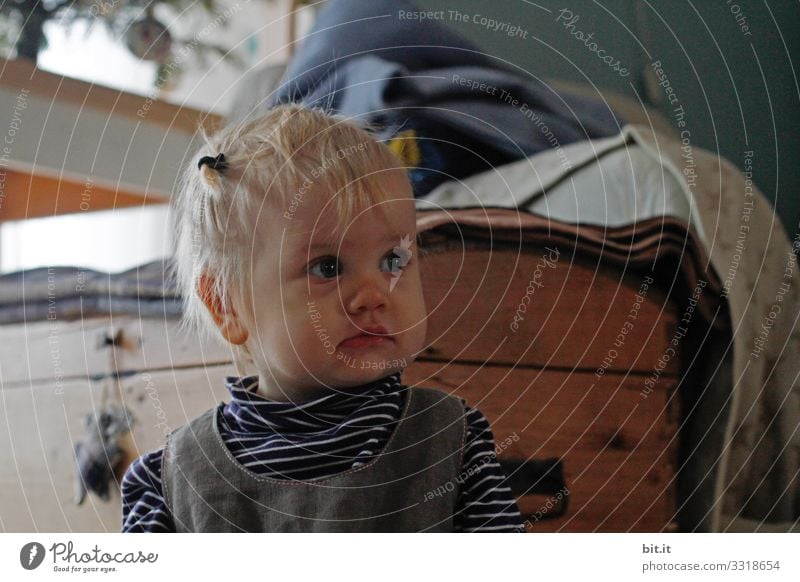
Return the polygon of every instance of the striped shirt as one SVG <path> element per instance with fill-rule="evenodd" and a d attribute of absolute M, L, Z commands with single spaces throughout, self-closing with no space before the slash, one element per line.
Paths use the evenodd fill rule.
<path fill-rule="evenodd" d="M 302 403 L 273 401 L 256 394 L 258 376 L 226 377 L 226 384 L 232 400 L 224 406 L 219 428 L 226 447 L 238 462 L 257 474 L 275 479 L 314 480 L 326 478 L 366 463 L 381 451 L 399 420 L 409 388 L 401 383 L 399 372 L 359 387 L 336 392 Z M 456 532 L 486 531 L 497 532 L 523 531 L 522 519 L 502 470 L 496 459 L 494 439 L 488 422 L 481 412 L 465 404 L 468 431 L 463 458 L 463 478 L 454 519 Z M 122 507 L 122 532 L 175 532 L 175 526 L 164 501 L 161 477 L 161 449 L 137 458 L 127 470 L 121 485 Z"/>

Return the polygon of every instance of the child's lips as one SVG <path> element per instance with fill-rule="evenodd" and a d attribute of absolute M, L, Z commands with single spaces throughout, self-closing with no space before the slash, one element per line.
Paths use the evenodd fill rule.
<path fill-rule="evenodd" d="M 342 348 L 362 348 L 380 345 L 394 341 L 393 336 L 389 335 L 386 329 L 381 326 L 369 327 L 362 328 L 363 332 L 346 339 L 338 345 Z"/>
<path fill-rule="evenodd" d="M 363 334 L 361 335 L 355 336 L 345 340 L 340 343 L 340 348 L 352 348 L 357 349 L 380 345 L 393 341 L 390 337 L 367 334 Z"/>

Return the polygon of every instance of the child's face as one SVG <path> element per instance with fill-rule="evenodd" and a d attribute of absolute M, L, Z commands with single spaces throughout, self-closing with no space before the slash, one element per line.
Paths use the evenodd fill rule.
<path fill-rule="evenodd" d="M 407 367 L 424 345 L 427 330 L 426 311 L 421 283 L 416 236 L 416 215 L 410 183 L 402 169 L 383 172 L 388 190 L 394 199 L 356 214 L 340 240 L 333 240 L 324 217 L 333 210 L 324 193 L 312 186 L 288 219 L 281 208 L 265 207 L 256 235 L 253 262 L 253 321 L 248 342 L 261 376 L 261 392 L 273 399 L 308 398 L 323 391 L 325 387 L 342 388 L 363 384 Z"/>

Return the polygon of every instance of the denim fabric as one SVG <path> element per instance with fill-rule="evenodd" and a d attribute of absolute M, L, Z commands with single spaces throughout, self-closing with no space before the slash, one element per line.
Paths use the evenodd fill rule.
<path fill-rule="evenodd" d="M 273 479 L 256 475 L 237 462 L 225 446 L 219 433 L 218 420 L 223 404 L 207 412 L 170 434 L 165 444 L 162 465 L 164 497 L 178 532 L 443 532 L 453 531 L 453 517 L 460 489 L 463 451 L 467 427 L 462 399 L 428 388 L 410 388 L 400 420 L 382 452 L 366 464 L 322 480 L 305 481 Z"/>

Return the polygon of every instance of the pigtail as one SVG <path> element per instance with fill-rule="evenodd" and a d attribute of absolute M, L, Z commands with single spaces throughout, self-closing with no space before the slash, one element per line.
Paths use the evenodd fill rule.
<path fill-rule="evenodd" d="M 224 154 L 220 153 L 216 157 L 208 156 L 204 156 L 199 159 L 197 166 L 203 181 L 209 190 L 216 194 L 220 194 L 222 186 L 221 183 L 221 178 L 229 168 L 229 164 L 225 158 Z"/>

